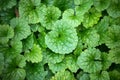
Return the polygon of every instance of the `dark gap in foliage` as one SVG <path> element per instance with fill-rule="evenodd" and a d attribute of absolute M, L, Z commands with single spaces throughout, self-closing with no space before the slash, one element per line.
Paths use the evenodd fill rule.
<path fill-rule="evenodd" d="M 108 16 L 108 14 L 106 10 L 102 11 L 102 16 L 105 17 L 103 16 Z"/>
<path fill-rule="evenodd" d="M 115 69 L 119 71 L 120 71 L 120 64 L 118 64 L 112 63 L 110 67 L 109 66 L 109 71 L 111 71 Z"/>
<path fill-rule="evenodd" d="M 73 73 L 76 78 L 78 73 L 79 74 L 81 70 L 82 69 L 78 69 L 76 73 Z"/>
<path fill-rule="evenodd" d="M 100 50 L 102 52 L 109 52 L 110 48 L 109 48 L 104 44 L 102 44 L 96 47 L 96 48 Z"/>
<path fill-rule="evenodd" d="M 34 33 L 35 37 L 38 38 L 39 36 L 39 32 L 37 31 L 35 32 Z"/>
<path fill-rule="evenodd" d="M 24 55 L 24 52 L 21 52 L 21 55 Z"/>

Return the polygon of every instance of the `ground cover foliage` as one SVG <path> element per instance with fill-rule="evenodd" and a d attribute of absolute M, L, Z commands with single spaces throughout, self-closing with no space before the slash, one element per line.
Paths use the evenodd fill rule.
<path fill-rule="evenodd" d="M 120 80 L 120 0 L 0 0 L 0 80 Z"/>

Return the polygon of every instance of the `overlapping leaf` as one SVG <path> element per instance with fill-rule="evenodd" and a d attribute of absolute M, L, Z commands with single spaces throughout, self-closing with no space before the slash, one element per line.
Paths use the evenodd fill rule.
<path fill-rule="evenodd" d="M 55 26 L 54 30 L 50 31 L 45 37 L 45 42 L 49 49 L 51 49 L 53 52 L 61 54 L 68 54 L 73 51 L 76 47 L 77 45 L 78 39 L 76 31 L 73 27 L 73 25 L 72 27 L 69 23 L 62 20 L 61 21 L 57 21 L 55 24 Z"/>
<path fill-rule="evenodd" d="M 12 25 L 10 26 L 14 28 L 14 35 L 15 33 L 14 38 L 15 39 L 21 40 L 26 38 L 31 34 L 30 27 L 26 21 L 20 18 L 13 18 L 11 21 L 10 25 Z"/>

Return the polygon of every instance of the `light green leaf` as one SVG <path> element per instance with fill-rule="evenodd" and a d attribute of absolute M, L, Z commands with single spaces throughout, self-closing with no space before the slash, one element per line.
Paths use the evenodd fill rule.
<path fill-rule="evenodd" d="M 82 71 L 80 71 L 77 75 L 77 80 L 90 80 L 89 74 Z"/>
<path fill-rule="evenodd" d="M 11 27 L 15 28 L 14 29 L 14 34 L 15 32 L 14 38 L 20 40 L 27 38 L 31 33 L 30 28 L 30 27 L 26 21 L 20 18 L 13 18 L 10 23 Z"/>
<path fill-rule="evenodd" d="M 39 23 L 40 21 L 41 16 L 43 16 L 43 15 L 46 11 L 46 6 L 41 3 L 40 0 L 20 0 L 19 7 L 19 13 L 21 18 L 23 18 L 29 22 L 27 23 L 36 24 L 34 23 Z"/>
<path fill-rule="evenodd" d="M 16 5 L 16 0 L 0 0 L 0 10 L 4 9 L 3 10 L 9 9 Z"/>
<path fill-rule="evenodd" d="M 44 65 L 43 67 L 42 63 L 33 64 L 29 63 L 28 63 L 26 67 L 26 72 L 27 70 L 26 75 L 27 80 L 44 80 L 45 76 L 47 75 L 47 71 L 44 71 Z"/>
<path fill-rule="evenodd" d="M 102 69 L 101 58 L 101 52 L 98 50 L 94 48 L 90 48 L 88 49 L 87 49 L 81 53 L 79 57 L 78 58 L 77 63 L 81 69 L 84 69 L 82 70 L 86 72 L 93 73 L 99 71 Z"/>
<path fill-rule="evenodd" d="M 61 11 L 59 10 L 60 9 L 54 6 L 51 6 L 47 7 L 46 11 L 47 10 L 45 14 L 44 12 L 44 16 L 41 16 L 40 21 L 43 27 L 46 27 L 46 29 L 53 29 L 53 25 L 58 19 L 61 15 Z"/>
<path fill-rule="evenodd" d="M 63 15 L 63 19 L 69 22 L 72 26 L 76 27 L 81 24 L 81 23 L 83 20 L 84 16 L 79 13 L 76 12 L 76 14 L 73 9 L 68 9 L 64 11 Z"/>
<path fill-rule="evenodd" d="M 73 74 L 66 70 L 63 70 L 58 72 L 54 75 L 56 76 L 54 76 L 49 80 L 75 80 L 75 79 Z"/>
<path fill-rule="evenodd" d="M 55 24 L 55 26 L 54 30 L 50 31 L 45 37 L 45 42 L 48 48 L 52 50 L 53 52 L 61 54 L 68 54 L 73 51 L 76 47 L 77 45 L 78 39 L 76 31 L 69 23 L 62 20 L 61 21 L 57 21 Z"/>
<path fill-rule="evenodd" d="M 90 79 L 93 80 L 110 80 L 109 75 L 107 71 L 103 71 L 99 73 L 96 73 L 90 74 Z"/>
<path fill-rule="evenodd" d="M 101 16 L 101 12 L 98 12 L 94 7 L 90 9 L 89 12 L 88 12 L 84 15 L 83 26 L 86 28 L 92 27 L 96 24 L 97 24 L 99 20 L 102 15 Z"/>
<path fill-rule="evenodd" d="M 120 0 L 111 0 L 111 3 L 107 10 L 107 11 L 109 15 L 110 16 L 114 18 L 120 17 L 120 4 L 119 6 Z"/>
<path fill-rule="evenodd" d="M 14 31 L 13 28 L 8 25 L 0 25 L 0 44 L 4 44 L 8 42 L 10 38 L 11 39 L 14 35 Z"/>
<path fill-rule="evenodd" d="M 25 55 L 25 56 L 27 60 L 27 61 L 31 61 L 33 63 L 37 63 L 42 61 L 42 56 L 43 58 L 41 48 L 40 49 L 39 45 L 34 44 L 31 50 L 26 52 Z"/>
<path fill-rule="evenodd" d="M 94 4 L 95 8 L 99 11 L 102 11 L 108 8 L 110 4 L 110 0 L 94 0 Z M 103 5 L 103 3 L 104 3 L 104 4 Z"/>

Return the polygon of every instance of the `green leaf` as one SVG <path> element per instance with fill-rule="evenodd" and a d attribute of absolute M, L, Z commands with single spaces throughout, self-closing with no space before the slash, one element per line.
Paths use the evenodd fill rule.
<path fill-rule="evenodd" d="M 77 6 L 75 6 L 75 8 L 76 12 L 77 12 L 82 15 L 84 15 L 87 11 L 88 13 L 88 11 L 91 7 L 93 4 L 93 0 L 73 0 L 75 1 L 75 5 L 79 5 Z"/>
<path fill-rule="evenodd" d="M 33 34 L 31 34 L 31 35 L 27 37 L 27 38 L 22 41 L 23 45 L 23 50 L 26 51 L 27 51 L 27 50 L 32 48 L 34 43 Z"/>
<path fill-rule="evenodd" d="M 0 44 L 4 44 L 8 42 L 10 38 L 11 39 L 14 35 L 14 31 L 13 28 L 8 25 L 0 25 Z"/>
<path fill-rule="evenodd" d="M 110 16 L 114 18 L 120 17 L 120 4 L 119 6 L 120 0 L 111 0 L 111 3 L 107 10 L 107 11 L 109 15 Z"/>
<path fill-rule="evenodd" d="M 71 0 L 54 0 L 53 5 L 57 7 L 62 11 L 67 10 L 65 9 L 73 8 L 73 1 Z"/>
<path fill-rule="evenodd" d="M 86 72 L 93 73 L 99 71 L 102 69 L 101 58 L 101 52 L 98 50 L 94 48 L 90 48 L 88 49 L 87 49 L 81 53 L 79 57 L 78 58 L 77 63 L 81 69 L 84 69 L 82 70 Z"/>
<path fill-rule="evenodd" d="M 76 27 L 82 23 L 80 22 L 82 22 L 84 17 L 82 17 L 84 16 L 79 13 L 78 14 L 76 10 L 76 14 L 73 9 L 68 9 L 64 11 L 63 15 L 63 19 L 67 21 L 72 25 L 75 27 Z"/>
<path fill-rule="evenodd" d="M 67 62 L 61 61 L 63 62 L 52 64 L 54 63 L 48 63 L 48 65 L 50 69 L 53 73 L 60 72 L 58 71 L 65 70 L 67 68 L 66 63 Z"/>
<path fill-rule="evenodd" d="M 18 68 L 15 69 L 11 72 L 10 72 L 5 75 L 4 76 L 2 80 L 9 80 L 7 79 L 12 80 L 24 80 L 26 75 L 26 73 L 24 69 L 19 68 L 17 69 Z"/>
<path fill-rule="evenodd" d="M 65 56 L 65 59 L 62 61 L 67 63 L 65 63 L 67 67 L 67 69 L 68 69 L 72 72 L 78 72 L 76 71 L 80 68 L 79 67 L 76 62 L 77 60 L 77 58 L 73 55 L 68 55 L 70 56 Z"/>
<path fill-rule="evenodd" d="M 53 29 L 53 25 L 58 19 L 61 15 L 61 11 L 59 10 L 60 9 L 54 6 L 49 6 L 51 7 L 47 7 L 47 9 L 45 10 L 47 10 L 45 14 L 42 16 L 41 15 L 40 21 L 43 27 L 46 27 L 46 29 Z"/>
<path fill-rule="evenodd" d="M 34 63 L 35 64 L 28 63 L 26 67 L 26 79 L 29 80 L 44 80 L 45 76 L 47 75 L 47 71 L 44 71 L 44 65 L 43 67 L 42 63 L 36 63 L 38 64 Z"/>
<path fill-rule="evenodd" d="M 80 71 L 77 75 L 77 80 L 90 80 L 89 74 L 82 71 Z"/>
<path fill-rule="evenodd" d="M 47 50 L 43 52 L 43 62 L 47 63 L 51 63 L 56 64 L 54 63 L 59 63 L 64 59 L 64 55 L 60 54 L 56 54 L 48 50 Z"/>
<path fill-rule="evenodd" d="M 75 79 L 73 74 L 66 70 L 63 70 L 58 72 L 54 75 L 56 76 L 54 76 L 49 80 L 75 80 Z"/>
<path fill-rule="evenodd" d="M 111 71 L 109 72 L 110 78 L 110 80 L 120 80 L 120 72 L 116 70 Z"/>
<path fill-rule="evenodd" d="M 113 63 L 120 64 L 120 57 L 119 59 L 120 55 L 120 47 L 118 47 L 111 49 L 109 52 L 109 60 L 113 62 Z"/>
<path fill-rule="evenodd" d="M 40 21 L 41 15 L 42 17 L 45 12 L 46 12 L 45 8 L 46 10 L 46 6 L 41 3 L 40 4 L 40 0 L 20 0 L 19 7 L 19 13 L 21 18 L 23 18 L 29 22 L 27 23 L 36 24 L 34 23 L 39 23 Z"/>
<path fill-rule="evenodd" d="M 101 44 L 105 42 L 106 41 L 107 33 L 109 25 L 109 21 L 110 21 L 108 16 L 105 16 L 95 27 L 95 28 L 100 36 L 100 39 L 99 44 Z"/>
<path fill-rule="evenodd" d="M 92 27 L 96 24 L 97 24 L 99 20 L 102 15 L 101 16 L 101 12 L 98 12 L 94 7 L 90 9 L 89 12 L 88 12 L 84 15 L 83 26 L 86 28 Z"/>
<path fill-rule="evenodd" d="M 102 11 L 108 8 L 110 4 L 110 0 L 94 0 L 94 4 L 95 8 L 99 11 Z M 104 4 L 103 5 L 103 3 L 104 3 Z"/>
<path fill-rule="evenodd" d="M 61 54 L 68 54 L 73 51 L 76 47 L 77 45 L 78 39 L 76 31 L 69 23 L 62 20 L 61 21 L 57 21 L 55 24 L 55 26 L 54 30 L 50 31 L 45 37 L 45 42 L 48 48 L 52 50 L 53 52 Z"/>
<path fill-rule="evenodd" d="M 31 33 L 30 28 L 30 27 L 26 21 L 20 18 L 13 18 L 10 23 L 11 27 L 15 28 L 14 29 L 14 34 L 15 32 L 14 38 L 20 40 L 27 38 Z"/>
<path fill-rule="evenodd" d="M 120 46 L 120 34 L 119 36 L 120 32 L 120 26 L 118 25 L 113 25 L 109 27 L 107 33 L 107 37 L 105 42 L 108 47 L 110 48 L 114 48 Z"/>
<path fill-rule="evenodd" d="M 39 45 L 34 44 L 31 50 L 30 51 L 26 51 L 25 56 L 27 60 L 27 61 L 31 61 L 33 63 L 37 63 L 42 61 L 42 56 L 43 58 L 41 48 L 40 49 Z"/>
<path fill-rule="evenodd" d="M 100 39 L 100 37 L 96 30 L 94 29 L 90 29 L 83 32 L 85 33 L 81 34 L 80 34 L 82 38 L 82 41 L 85 45 L 86 46 L 90 47 L 94 47 L 97 46 Z M 83 36 L 84 37 L 82 37 L 82 36 Z"/>
<path fill-rule="evenodd" d="M 105 53 L 103 53 L 101 54 L 102 64 L 102 70 L 107 70 L 110 66 L 112 62 L 111 61 L 110 59 L 109 61 L 109 54 Z"/>
<path fill-rule="evenodd" d="M 90 74 L 90 79 L 93 80 L 110 80 L 109 75 L 107 71 L 103 71 L 99 73 L 96 73 Z"/>
<path fill-rule="evenodd" d="M 4 56 L 0 51 L 0 74 L 2 74 L 2 70 L 4 69 Z"/>
<path fill-rule="evenodd" d="M 4 10 L 9 9 L 16 5 L 16 0 L 0 0 L 0 10 L 3 9 Z"/>

